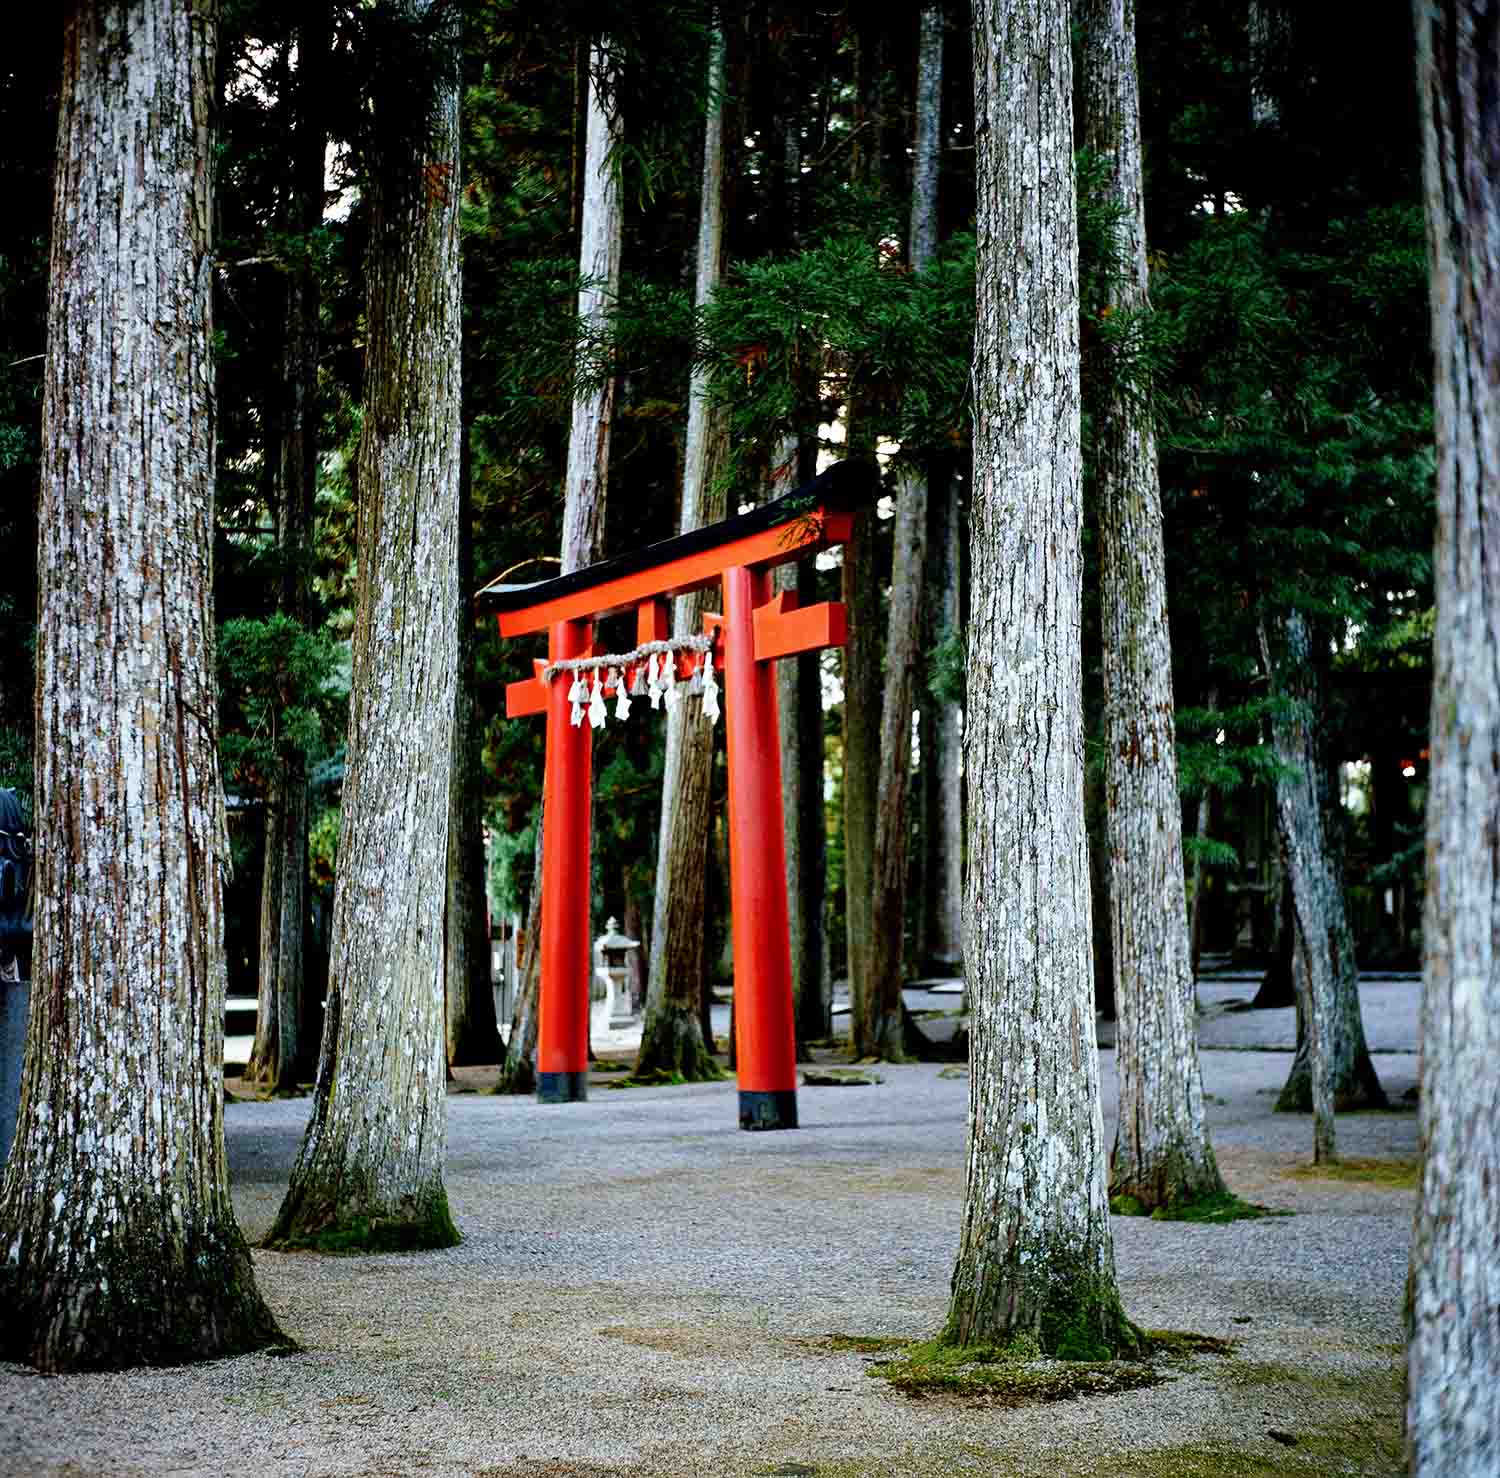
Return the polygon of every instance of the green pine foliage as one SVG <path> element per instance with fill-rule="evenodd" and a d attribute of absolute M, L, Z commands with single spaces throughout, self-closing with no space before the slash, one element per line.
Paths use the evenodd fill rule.
<path fill-rule="evenodd" d="M 260 794 L 291 751 L 300 751 L 310 762 L 326 755 L 342 738 L 348 692 L 348 676 L 342 665 L 344 650 L 327 632 L 306 630 L 292 618 L 276 612 L 262 619 L 242 617 L 229 620 L 220 627 L 218 651 L 220 682 L 220 746 L 227 784 Z"/>

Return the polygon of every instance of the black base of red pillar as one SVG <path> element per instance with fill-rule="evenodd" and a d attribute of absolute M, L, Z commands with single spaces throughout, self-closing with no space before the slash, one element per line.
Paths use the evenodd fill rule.
<path fill-rule="evenodd" d="M 752 1091 L 740 1090 L 739 1095 L 739 1120 L 741 1129 L 754 1131 L 798 1128 L 796 1091 Z"/>
<path fill-rule="evenodd" d="M 564 1103 L 585 1101 L 587 1097 L 587 1072 L 539 1072 L 537 1079 L 537 1102 L 542 1103 Z"/>

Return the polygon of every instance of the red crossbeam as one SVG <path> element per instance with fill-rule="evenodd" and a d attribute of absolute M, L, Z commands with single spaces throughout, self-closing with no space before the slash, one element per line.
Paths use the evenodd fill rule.
<path fill-rule="evenodd" d="M 557 622 L 599 618 L 640 607 L 644 602 L 685 594 L 718 582 L 731 568 L 767 569 L 802 557 L 810 552 L 846 542 L 852 529 L 853 514 L 820 506 L 783 524 L 578 591 L 498 613 L 500 636 L 512 638 L 550 629 Z"/>

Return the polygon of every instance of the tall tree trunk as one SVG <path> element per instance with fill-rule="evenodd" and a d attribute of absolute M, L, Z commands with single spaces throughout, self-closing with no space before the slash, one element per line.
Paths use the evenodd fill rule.
<path fill-rule="evenodd" d="M 620 125 L 611 100 L 603 99 L 597 79 L 613 75 L 607 39 L 592 44 L 585 92 L 579 269 L 587 284 L 578 293 L 578 316 L 585 329 L 608 316 L 618 295 L 623 227 L 623 207 L 619 180 L 609 156 L 620 139 Z M 574 399 L 564 491 L 561 574 L 582 569 L 603 557 L 608 474 L 609 432 L 616 385 L 611 376 L 598 388 Z M 534 1090 L 539 997 L 544 824 L 538 821 L 533 894 L 527 922 L 528 943 L 496 1092 L 525 1094 Z"/>
<path fill-rule="evenodd" d="M 495 1063 L 501 1052 L 496 1015 L 491 962 L 483 828 L 482 739 L 475 697 L 475 620 L 466 599 L 462 599 L 457 614 L 458 670 L 455 699 L 444 927 L 446 1054 L 449 1067 Z M 465 595 L 474 588 L 472 501 L 466 448 L 461 469 L 458 519 L 459 587 Z"/>
<path fill-rule="evenodd" d="M 977 133 L 978 257 L 971 616 L 968 641 L 966 762 L 970 777 L 965 933 L 972 1018 L 968 1179 L 945 1339 L 953 1344 L 1008 1343 L 1018 1334 L 1035 1334 L 1049 1355 L 1104 1358 L 1137 1343 L 1118 1298 L 1107 1196 L 1092 995 L 1091 920 L 1084 818 L 1081 689 L 1081 494 L 1077 247 L 1067 0 L 984 0 L 975 7 L 974 66 Z"/>
<path fill-rule="evenodd" d="M 1500 437 L 1500 174 L 1500 9 L 1494 0 L 1420 0 L 1415 6 L 1425 153 L 1424 179 L 1431 269 L 1437 439 L 1436 616 L 1428 823 L 1421 1076 L 1422 1188 L 1415 1224 L 1408 1292 L 1409 1346 L 1408 1453 L 1414 1478 L 1479 1478 L 1500 1468 L 1500 1305 L 1495 1256 L 1500 1237 L 1500 886 L 1495 830 L 1500 808 L 1500 597 L 1492 557 L 1500 533 L 1500 475 L 1494 456 Z"/>
<path fill-rule="evenodd" d="M 0 1201 L 0 1356 L 57 1372 L 224 1358 L 283 1340 L 259 1292 L 229 1194 L 222 1125 L 223 873 L 229 851 L 214 729 L 215 671 L 211 571 L 214 477 L 213 362 L 211 348 L 211 114 L 218 8 L 163 0 L 78 1 L 64 17 L 42 449 L 36 711 L 36 916 L 29 1040 L 17 1130 Z"/>
<path fill-rule="evenodd" d="M 1316 1159 L 1334 1157 L 1333 1109 L 1384 1105 L 1386 1100 L 1366 1047 L 1358 993 L 1358 969 L 1345 910 L 1337 816 L 1327 781 L 1318 717 L 1325 711 L 1320 659 L 1314 654 L 1307 623 L 1298 611 L 1262 616 L 1260 631 L 1263 658 L 1274 692 L 1287 703 L 1272 719 L 1272 741 L 1283 772 L 1276 785 L 1277 820 L 1285 867 L 1290 880 L 1295 928 L 1294 951 L 1301 966 L 1292 973 L 1299 986 L 1299 1039 L 1297 1055 L 1276 1107 L 1284 1111 L 1314 1111 Z M 1326 1079 L 1321 1085 L 1316 1070 L 1320 1051 L 1324 1056 Z"/>
<path fill-rule="evenodd" d="M 855 1028 L 860 1053 L 900 1060 L 905 1043 L 903 998 L 912 726 L 920 652 L 927 555 L 929 477 L 923 467 L 905 476 L 898 491 L 881 723 L 872 872 L 872 929 L 869 988 L 859 1002 L 864 1017 Z M 916 120 L 909 236 L 910 264 L 918 274 L 927 268 L 936 250 L 940 150 L 943 19 L 941 7 L 931 6 L 920 12 Z"/>
<path fill-rule="evenodd" d="M 923 692 L 919 696 L 923 716 L 922 755 L 924 842 L 921 961 L 923 970 L 948 975 L 962 972 L 963 809 L 962 706 Z M 959 481 L 947 467 L 929 488 L 929 546 L 928 601 L 930 639 L 933 646 L 957 635 L 960 627 L 960 598 L 962 527 Z"/>
<path fill-rule="evenodd" d="M 789 924 L 795 1003 L 796 1037 L 800 1059 L 808 1060 L 808 1043 L 828 1038 L 832 1030 L 832 998 L 825 913 L 827 871 L 821 654 L 813 651 L 778 663 L 779 715 L 782 732 L 783 780 L 790 903 Z M 810 559 L 777 568 L 777 577 L 790 577 L 785 588 L 795 590 L 799 604 L 805 608 L 818 602 L 816 563 Z M 799 459 L 799 484 L 813 471 L 815 444 L 805 441 Z"/>
<path fill-rule="evenodd" d="M 590 51 L 579 268 L 586 285 L 579 290 L 577 311 L 584 329 L 604 324 L 618 299 L 623 231 L 623 207 L 620 179 L 611 155 L 621 140 L 620 122 L 613 96 L 615 69 L 607 38 L 594 43 Z M 611 424 L 616 382 L 611 375 L 598 388 L 574 398 L 566 474 L 561 574 L 570 573 L 603 558 Z"/>
<path fill-rule="evenodd" d="M 279 609 L 305 626 L 311 618 L 310 572 L 319 439 L 318 375 L 321 290 L 308 235 L 322 223 L 325 181 L 327 67 L 332 31 L 328 0 L 312 0 L 304 9 L 297 40 L 296 117 L 288 227 L 303 243 L 287 280 L 286 335 L 283 361 L 277 541 L 283 568 Z M 308 901 L 307 855 L 309 820 L 306 758 L 299 746 L 285 746 L 268 790 L 261 919 L 257 1030 L 246 1077 L 272 1091 L 287 1089 L 313 1070 L 314 1043 L 306 1038 L 306 964 L 304 954 Z"/>
<path fill-rule="evenodd" d="M 1111 1163 L 1111 1195 L 1130 1199 L 1145 1213 L 1225 1192 L 1207 1134 L 1197 1044 L 1193 974 L 1184 881 L 1162 515 L 1155 437 L 1150 412 L 1121 385 L 1101 399 L 1093 420 L 1099 504 L 1106 808 L 1110 853 L 1110 898 L 1120 1104 Z M 1081 129 L 1083 145 L 1109 167 L 1108 199 L 1119 210 L 1118 267 L 1109 287 L 1109 308 L 1125 315 L 1145 311 L 1148 285 L 1135 41 L 1135 0 L 1082 0 Z"/>
<path fill-rule="evenodd" d="M 855 1058 L 880 1054 L 880 1047 L 871 1035 L 875 935 L 875 845 L 880 783 L 881 691 L 881 593 L 878 563 L 878 519 L 873 515 L 856 521 L 854 531 L 843 547 L 842 584 L 849 629 L 843 657 L 844 825 L 847 969 L 849 978 L 851 1045 Z M 883 48 L 878 15 L 867 11 L 855 31 L 855 122 L 850 149 L 851 184 L 876 192 L 881 184 Z M 845 406 L 848 455 L 873 460 L 878 430 L 866 406 L 851 392 Z"/>
<path fill-rule="evenodd" d="M 898 495 L 880 738 L 879 771 L 872 870 L 872 928 L 869 987 L 859 1002 L 863 1016 L 855 1031 L 860 1056 L 873 1055 L 897 1061 L 904 1056 L 904 938 L 908 841 L 908 798 L 910 786 L 912 718 L 919 653 L 927 526 L 926 479 L 919 473 L 906 477 Z"/>
<path fill-rule="evenodd" d="M 857 520 L 842 550 L 842 595 L 848 614 L 848 636 L 843 653 L 844 822 L 847 967 L 849 980 L 851 1047 L 855 1059 L 878 1053 L 878 1045 L 869 1035 L 874 938 L 874 844 L 878 795 L 881 702 L 880 611 L 876 519 L 873 514 Z"/>
<path fill-rule="evenodd" d="M 679 702 L 668 710 L 655 900 L 646 1010 L 635 1073 L 662 1072 L 695 1081 L 723 1076 L 702 1033 L 699 1016 L 706 962 L 704 924 L 714 729 L 704 722 L 697 703 Z M 706 371 L 695 368 L 691 380 L 679 530 L 684 533 L 724 518 L 728 494 L 720 479 L 727 443 L 727 424 L 723 412 L 709 403 Z M 696 302 L 701 306 L 711 298 L 723 271 L 724 115 L 716 103 L 706 119 L 696 274 Z M 677 637 L 701 634 L 707 592 L 695 592 L 674 600 L 673 630 Z M 710 93 L 719 94 L 724 76 L 724 37 L 716 30 L 711 38 L 708 77 Z"/>
<path fill-rule="evenodd" d="M 499 1075 L 494 1091 L 498 1094 L 530 1094 L 536 1090 L 537 1082 L 535 1069 L 539 1018 L 541 890 L 544 818 L 539 817 L 534 855 L 534 882 L 525 918 L 524 944 L 517 962 L 517 987 Z"/>
<path fill-rule="evenodd" d="M 442 931 L 433 909 L 445 888 L 457 660 L 460 364 L 458 85 L 456 58 L 439 53 L 429 96 L 415 105 L 394 66 L 383 67 L 373 106 L 377 145 L 366 270 L 368 326 L 363 427 L 358 456 L 360 549 L 348 750 L 334 907 L 326 1025 L 311 1118 L 269 1243 L 280 1246 L 405 1248 L 453 1245 L 457 1239 L 442 1178 L 446 1133 Z M 417 31 L 437 0 L 405 0 L 396 10 Z M 455 46 L 448 33 L 416 44 Z"/>

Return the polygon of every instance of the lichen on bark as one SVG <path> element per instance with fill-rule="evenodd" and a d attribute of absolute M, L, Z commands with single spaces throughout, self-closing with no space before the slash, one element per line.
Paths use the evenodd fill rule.
<path fill-rule="evenodd" d="M 458 647 L 459 367 L 459 193 L 457 53 L 450 37 L 427 35 L 436 0 L 404 0 L 396 9 L 414 44 L 436 45 L 428 97 L 414 100 L 410 78 L 379 70 L 367 283 L 365 413 L 359 452 L 359 560 L 348 749 L 323 1048 L 310 1121 L 270 1241 L 296 1245 L 363 1222 L 387 1241 L 401 1234 L 422 1245 L 447 1245 L 456 1239 L 441 1186 L 446 1129 L 442 906 L 446 871 Z"/>
<path fill-rule="evenodd" d="M 1089 869 L 1084 825 L 1080 631 L 1082 588 L 1078 293 L 1069 8 L 1064 0 L 987 0 L 975 10 L 974 64 L 979 206 L 971 609 L 968 641 L 965 770 L 971 777 L 965 947 L 972 1013 L 968 1174 L 946 1339 L 1005 1347 L 1017 1334 L 1036 1334 L 1057 1349 L 1128 1348 L 1135 1342 L 1119 1308 L 1104 1172 L 1103 1128 L 1094 1027 Z"/>
<path fill-rule="evenodd" d="M 1106 817 L 1109 843 L 1109 899 L 1120 1104 L 1110 1170 L 1111 1196 L 1130 1196 L 1148 1210 L 1223 1193 L 1225 1189 L 1208 1139 L 1197 1048 L 1194 988 L 1183 869 L 1162 514 L 1155 435 L 1150 406 L 1121 382 L 1106 385 L 1092 407 L 1099 528 L 1103 665 Z M 1079 93 L 1083 143 L 1104 166 L 1107 194 L 1118 210 L 1117 265 L 1106 291 L 1108 311 L 1139 314 L 1149 306 L 1133 0 L 1086 0 L 1079 11 L 1084 29 Z"/>
<path fill-rule="evenodd" d="M 211 573 L 214 460 L 210 290 L 211 114 L 217 7 L 156 0 L 72 4 L 59 28 L 63 40 L 38 549 L 36 911 L 30 1032 L 18 1125 L 0 1200 L 0 1353 L 54 1372 L 212 1359 L 285 1342 L 259 1292 L 229 1196 L 222 1123 L 223 873 L 229 854 L 212 714 L 215 671 Z"/>

